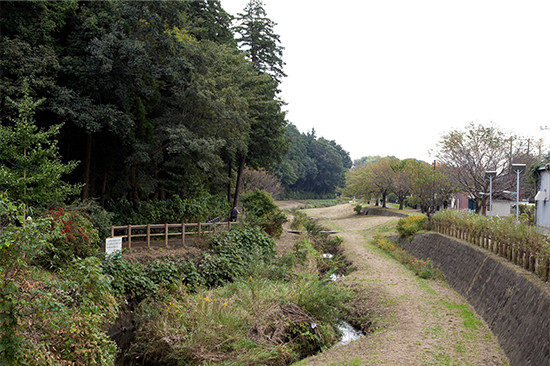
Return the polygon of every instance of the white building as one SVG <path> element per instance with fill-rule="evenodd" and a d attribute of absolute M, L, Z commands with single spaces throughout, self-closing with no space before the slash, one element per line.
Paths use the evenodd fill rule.
<path fill-rule="evenodd" d="M 516 201 L 514 200 L 507 199 L 501 198 L 503 199 L 492 199 L 492 212 L 491 214 L 488 207 L 487 212 L 487 216 L 497 216 L 501 217 L 510 216 L 511 214 L 515 214 L 515 209 Z"/>
<path fill-rule="evenodd" d="M 540 178 L 540 184 L 539 189 L 535 197 L 536 206 L 535 211 L 535 216 L 536 224 L 543 227 L 550 228 L 550 164 L 547 164 L 543 167 L 539 168 Z"/>

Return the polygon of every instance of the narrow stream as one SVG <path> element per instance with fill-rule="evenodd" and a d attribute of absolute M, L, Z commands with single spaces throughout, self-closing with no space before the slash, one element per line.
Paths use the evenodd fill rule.
<path fill-rule="evenodd" d="M 334 345 L 334 347 L 339 346 L 345 345 L 359 338 L 364 336 L 364 332 L 357 330 L 350 324 L 347 322 L 343 321 L 337 326 L 342 335 L 342 337 L 339 342 Z M 336 281 L 340 278 L 344 278 L 344 274 L 332 273 L 329 280 Z M 329 253 L 325 253 L 320 256 L 323 258 L 331 258 L 334 256 Z"/>
<path fill-rule="evenodd" d="M 354 329 L 349 323 L 345 322 L 341 322 L 338 326 L 338 329 L 342 332 L 342 336 L 341 340 L 334 347 L 339 346 L 345 345 L 365 335 L 359 330 Z"/>

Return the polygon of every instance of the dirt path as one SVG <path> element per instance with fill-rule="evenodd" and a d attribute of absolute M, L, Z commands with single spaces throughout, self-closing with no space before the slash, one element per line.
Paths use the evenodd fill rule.
<path fill-rule="evenodd" d="M 342 280 L 361 289 L 372 300 L 373 316 L 377 330 L 345 346 L 334 347 L 320 354 L 302 361 L 298 365 L 508 365 L 507 359 L 489 329 L 464 300 L 443 282 L 436 280 L 422 280 L 386 254 L 371 244 L 372 237 L 377 233 L 391 230 L 397 219 L 388 217 L 356 216 L 349 204 L 327 208 L 306 210 L 306 214 L 320 219 L 323 224 L 331 229 L 341 231 L 338 235 L 343 238 L 346 256 L 357 270 Z"/>

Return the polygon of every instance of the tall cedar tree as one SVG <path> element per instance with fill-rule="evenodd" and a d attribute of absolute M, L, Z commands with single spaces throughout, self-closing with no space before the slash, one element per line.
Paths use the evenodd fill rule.
<path fill-rule="evenodd" d="M 274 31 L 275 23 L 267 17 L 261 0 L 251 0 L 246 6 L 243 13 L 239 13 L 236 18 L 238 24 L 234 29 L 238 34 L 236 40 L 241 48 L 248 52 L 250 58 L 256 70 L 262 73 L 266 73 L 270 75 L 280 84 L 282 78 L 286 76 L 283 70 L 284 63 L 282 59 L 282 54 L 284 47 L 280 46 L 280 37 Z"/>
<path fill-rule="evenodd" d="M 273 30 L 275 23 L 267 17 L 261 0 L 251 0 L 246 6 L 243 13 L 239 13 L 236 19 L 238 24 L 234 29 L 239 35 L 236 39 L 240 48 L 247 52 L 255 70 L 260 74 L 268 77 L 255 81 L 253 89 L 258 90 L 258 94 L 250 96 L 249 105 L 250 131 L 248 149 L 237 154 L 238 171 L 233 205 L 238 206 L 242 173 L 246 163 L 253 168 L 263 167 L 271 171 L 274 163 L 280 162 L 287 149 L 288 145 L 284 137 L 285 119 L 285 114 L 281 109 L 283 102 L 277 99 L 278 85 L 282 77 L 286 76 L 283 71 L 282 50 L 279 37 Z"/>

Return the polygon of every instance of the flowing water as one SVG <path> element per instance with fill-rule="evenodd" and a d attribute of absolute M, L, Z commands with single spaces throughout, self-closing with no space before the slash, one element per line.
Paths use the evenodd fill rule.
<path fill-rule="evenodd" d="M 354 329 L 349 323 L 345 322 L 341 322 L 338 326 L 338 329 L 342 332 L 342 336 L 341 340 L 334 346 L 340 346 L 345 345 L 365 335 L 359 330 Z"/>

